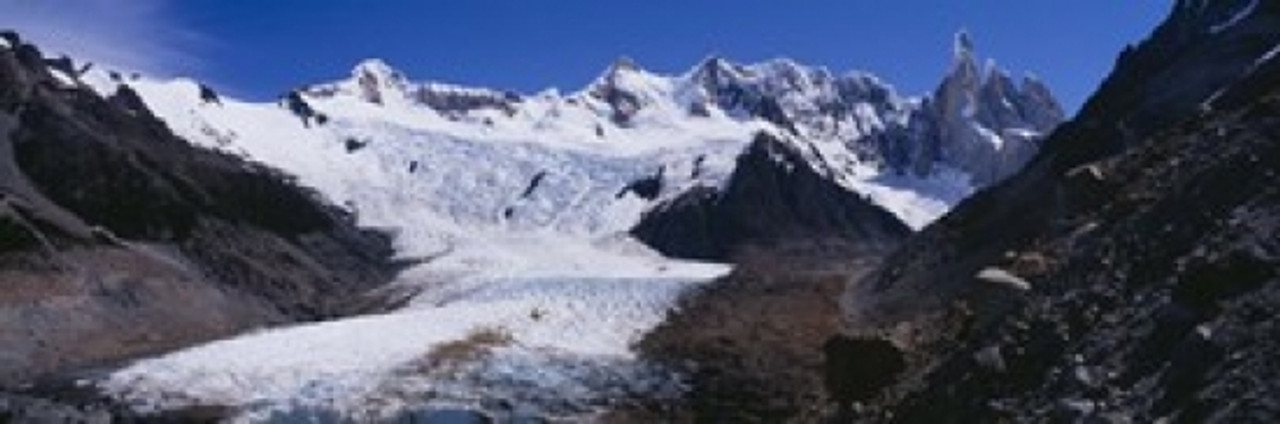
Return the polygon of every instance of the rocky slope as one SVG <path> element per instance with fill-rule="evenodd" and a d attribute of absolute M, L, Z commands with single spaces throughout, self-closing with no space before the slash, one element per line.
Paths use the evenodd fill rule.
<path fill-rule="evenodd" d="M 894 382 L 881 392 L 851 391 L 839 396 L 846 406 L 859 400 L 861 408 L 842 408 L 843 418 L 913 422 L 961 422 L 1003 420 L 1204 421 L 1268 421 L 1276 419 L 1272 334 L 1277 282 L 1277 148 L 1280 83 L 1280 8 L 1272 1 L 1180 1 L 1147 41 L 1122 53 L 1114 71 L 1078 116 L 1055 132 L 1029 166 L 1012 178 L 969 199 L 893 253 L 875 273 L 850 285 L 844 301 L 848 331 L 853 339 L 891 341 L 908 367 L 901 375 L 834 371 L 828 376 L 839 385 L 889 377 Z M 827 358 L 829 363 L 858 363 L 858 349 Z"/>
<path fill-rule="evenodd" d="M 640 352 L 648 359 L 681 371 L 689 390 L 681 399 L 640 402 L 619 408 L 610 419 L 626 422 L 753 422 L 818 421 L 829 398 L 826 387 L 824 355 L 829 339 L 841 329 L 839 298 L 847 281 L 872 271 L 885 253 L 884 247 L 835 241 L 810 241 L 752 249 L 738 253 L 734 272 L 686 294 L 664 323 L 639 341 Z M 870 363 L 865 353 L 859 360 Z"/>
<path fill-rule="evenodd" d="M 106 99 L 68 79 L 64 61 L 47 61 L 36 48 L 7 32 L 0 44 L 0 382 L 0 388 L 15 388 L 40 376 L 93 366 L 228 335 L 253 327 L 322 318 L 350 312 L 362 292 L 387 282 L 395 271 L 388 236 L 356 229 L 353 217 L 323 203 L 279 172 L 232 157 L 195 148 L 174 135 L 144 107 L 134 91 L 122 89 Z"/>

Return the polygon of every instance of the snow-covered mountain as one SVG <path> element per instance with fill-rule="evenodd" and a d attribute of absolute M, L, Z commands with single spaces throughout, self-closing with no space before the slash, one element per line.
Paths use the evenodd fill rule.
<path fill-rule="evenodd" d="M 298 175 L 303 182 L 360 211 L 379 208 L 378 202 L 360 198 L 358 185 L 371 180 L 370 172 L 342 173 L 316 162 L 327 160 L 375 165 L 380 178 L 402 180 L 395 188 L 414 193 L 442 168 L 459 178 L 496 179 L 494 190 L 483 193 L 457 186 L 443 187 L 454 193 L 468 191 L 466 199 L 428 200 L 426 207 L 445 208 L 450 220 L 484 222 L 486 226 L 531 228 L 554 222 L 558 228 L 598 234 L 623 229 L 648 207 L 696 186 L 720 186 L 754 132 L 767 131 L 793 144 L 816 170 L 889 210 L 913 228 L 921 228 L 975 188 L 994 182 L 1019 168 L 1035 150 L 1038 138 L 1063 119 L 1063 112 L 1042 83 L 1029 76 L 1017 83 L 991 61 L 980 67 L 968 34 L 958 34 L 951 70 L 933 95 L 907 98 L 873 75 L 858 71 L 840 75 L 783 59 L 745 66 L 715 56 L 678 75 L 661 75 L 645 70 L 629 59 L 619 59 L 584 89 L 564 95 L 553 89 L 532 95 L 430 82 L 415 82 L 379 59 L 358 64 L 347 79 L 293 90 L 273 106 L 219 98 L 210 90 L 190 80 L 112 79 L 109 73 L 91 72 L 86 78 L 103 92 L 113 93 L 119 84 L 132 87 L 160 118 L 196 143 L 242 154 Z M 438 147 L 421 139 L 448 140 L 485 154 L 469 157 L 464 169 L 456 169 L 443 158 L 430 157 Z M 636 180 L 656 177 L 658 190 L 637 200 L 615 194 Z M 592 195 L 569 185 L 571 180 L 600 186 Z M 544 162 L 537 155 L 557 156 L 572 163 Z M 500 167 L 510 160 L 522 161 L 524 167 Z"/>
<path fill-rule="evenodd" d="M 192 399 L 237 406 L 306 393 L 324 397 L 378 392 L 424 349 L 468 337 L 468 331 L 498 327 L 515 337 L 504 361 L 490 363 L 484 378 L 520 367 L 551 367 L 549 358 L 570 358 L 569 363 L 625 360 L 634 337 L 659 321 L 674 297 L 692 282 L 706 281 L 725 271 L 723 266 L 667 260 L 631 235 L 639 223 L 690 199 L 734 198 L 735 207 L 698 209 L 750 215 L 757 201 L 789 210 L 775 217 L 824 216 L 819 222 L 871 227 L 849 233 L 901 235 L 930 223 L 974 190 L 1013 172 L 1035 151 L 1039 138 L 1064 117 L 1044 86 L 1030 77 L 1018 84 L 989 62 L 982 70 L 967 34 L 959 35 L 950 73 L 932 96 L 900 96 L 892 86 L 865 72 L 840 74 L 782 59 L 744 66 L 714 56 L 675 76 L 649 72 L 630 60 L 619 59 L 583 89 L 566 94 L 552 89 L 532 95 L 414 80 L 378 59 L 359 63 L 348 78 L 292 90 L 275 102 L 255 103 L 224 97 L 198 82 L 130 76 L 102 68 L 58 70 L 66 84 L 85 83 L 106 95 L 135 100 L 190 142 L 279 168 L 333 202 L 352 210 L 361 225 L 392 229 L 401 255 L 425 261 L 404 273 L 389 291 L 405 297 L 409 306 L 397 313 L 266 333 L 202 347 L 139 365 L 116 376 L 107 386 L 125 396 L 153 400 Z M 835 199 L 803 205 L 786 181 L 801 181 L 807 192 Z M 213 366 L 204 359 L 229 356 L 273 359 Z M 777 227 L 826 232 L 827 226 L 778 222 Z M 382 332 L 395 340 L 366 340 L 357 336 Z M 736 191 L 750 177 L 761 190 Z M 785 196 L 786 202 L 752 196 Z"/>

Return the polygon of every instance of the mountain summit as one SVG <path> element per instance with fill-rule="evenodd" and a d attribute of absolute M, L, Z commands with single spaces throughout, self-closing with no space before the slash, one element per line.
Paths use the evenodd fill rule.
<path fill-rule="evenodd" d="M 369 59 L 358 64 L 352 71 L 352 77 L 359 89 L 360 97 L 366 101 L 377 104 L 381 104 L 387 91 L 402 93 L 406 85 L 406 79 L 402 73 L 380 59 Z"/>
<path fill-rule="evenodd" d="M 971 175 L 979 185 L 988 185 L 1020 169 L 1036 152 L 1040 138 L 1065 118 L 1064 113 L 1045 85 L 1031 76 L 1024 77 L 1017 85 L 1005 70 L 998 68 L 992 60 L 980 67 L 971 36 L 963 31 L 956 35 L 953 60 L 950 74 L 946 76 L 922 111 L 925 122 L 932 124 L 937 158 L 927 157 L 918 166 L 928 167 L 931 162 L 939 161 L 952 163 Z"/>

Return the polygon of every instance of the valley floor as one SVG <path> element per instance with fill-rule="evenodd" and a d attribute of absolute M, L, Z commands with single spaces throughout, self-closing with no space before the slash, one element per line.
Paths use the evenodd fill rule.
<path fill-rule="evenodd" d="M 240 418 L 251 421 L 283 416 L 336 414 L 387 420 L 407 411 L 446 407 L 473 408 L 500 415 L 526 411 L 541 416 L 579 416 L 599 411 L 624 398 L 678 396 L 683 392 L 675 375 L 637 360 L 631 345 L 663 319 L 682 292 L 727 272 L 723 265 L 680 262 L 635 253 L 564 249 L 577 252 L 577 257 L 560 270 L 544 261 L 535 269 L 480 270 L 444 284 L 422 284 L 435 273 L 431 263 L 405 273 L 397 288 L 415 291 L 403 307 L 390 312 L 257 332 L 140 361 L 109 375 L 98 383 L 105 392 L 142 412 L 161 412 L 213 405 L 233 409 Z"/>

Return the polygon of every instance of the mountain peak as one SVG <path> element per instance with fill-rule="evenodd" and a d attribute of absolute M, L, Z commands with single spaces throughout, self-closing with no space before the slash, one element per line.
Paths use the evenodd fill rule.
<path fill-rule="evenodd" d="M 954 35 L 953 50 L 953 56 L 958 61 L 974 57 L 975 48 L 972 37 L 968 30 L 962 28 Z"/>
<path fill-rule="evenodd" d="M 999 180 L 1020 168 L 1036 150 L 1035 143 L 1026 137 L 1004 135 L 1003 129 L 1028 130 L 1037 134 L 1045 134 L 1064 119 L 1060 106 L 1046 87 L 1037 81 L 1025 79 L 1019 88 L 1007 70 L 1000 68 L 995 60 L 990 59 L 980 62 L 973 39 L 968 31 L 962 29 L 955 36 L 951 70 L 933 95 L 933 112 L 943 131 L 950 135 L 940 149 L 961 169 L 967 172 L 981 185 L 987 185 Z"/>
<path fill-rule="evenodd" d="M 623 55 L 625 56 L 620 56 L 613 61 L 609 68 L 609 73 L 616 73 L 626 71 L 644 71 L 633 58 Z"/>
<path fill-rule="evenodd" d="M 592 84 L 592 86 L 608 86 L 625 85 L 624 80 L 630 79 L 636 75 L 645 75 L 650 73 L 644 69 L 633 59 L 627 56 L 618 56 Z"/>
<path fill-rule="evenodd" d="M 699 63 L 698 68 L 720 68 L 727 67 L 731 65 L 728 59 L 724 56 L 718 53 L 711 53 L 704 57 Z"/>
<path fill-rule="evenodd" d="M 806 75 L 817 69 L 802 64 L 792 59 L 784 57 L 777 57 L 750 66 L 758 71 L 762 71 L 768 74 L 779 75 L 793 79 L 798 78 L 803 75 Z"/>
<path fill-rule="evenodd" d="M 351 74 L 357 78 L 367 75 L 386 81 L 399 80 L 404 80 L 405 78 L 403 73 L 383 60 L 376 58 L 371 58 L 360 61 L 353 69 Z"/>
<path fill-rule="evenodd" d="M 987 58 L 983 66 L 984 81 L 1001 78 L 1010 79 L 1011 77 L 1008 70 L 1001 68 L 994 58 Z"/>
<path fill-rule="evenodd" d="M 722 55 L 716 54 L 710 54 L 705 57 L 693 68 L 694 72 L 704 71 L 716 72 L 728 69 L 734 65 Z"/>
<path fill-rule="evenodd" d="M 981 83 L 981 78 L 976 51 L 972 37 L 967 30 L 961 29 L 954 37 L 951 76 L 957 79 L 968 82 L 965 84 L 975 86 Z"/>
<path fill-rule="evenodd" d="M 407 81 L 403 73 L 394 68 L 381 59 L 373 58 L 361 61 L 352 69 L 352 77 L 360 89 L 360 94 L 363 99 L 372 103 L 383 104 L 384 94 L 385 89 L 402 90 Z"/>
<path fill-rule="evenodd" d="M 691 79 L 710 86 L 715 86 L 724 83 L 729 80 L 736 79 L 739 75 L 738 65 L 731 62 L 723 56 L 716 54 L 711 54 L 706 57 L 687 73 Z"/>

